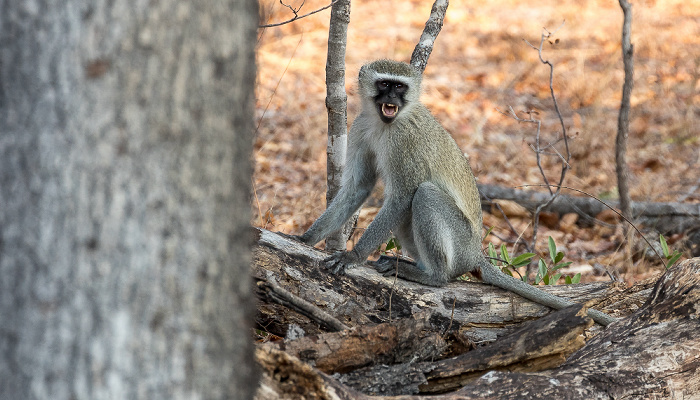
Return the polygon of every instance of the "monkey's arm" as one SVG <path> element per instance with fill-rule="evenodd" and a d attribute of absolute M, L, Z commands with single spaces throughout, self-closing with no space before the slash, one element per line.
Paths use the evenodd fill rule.
<path fill-rule="evenodd" d="M 340 190 L 325 211 L 299 239 L 306 244 L 313 245 L 326 238 L 332 233 L 340 229 L 343 225 L 361 206 L 370 194 L 377 181 L 377 177 L 373 161 L 367 152 L 354 151 L 348 162 L 343 178 L 343 183 Z"/>
<path fill-rule="evenodd" d="M 364 262 L 374 250 L 388 239 L 391 234 L 392 229 L 398 226 L 402 219 L 408 214 L 410 206 L 410 197 L 406 196 L 406 200 L 398 196 L 385 197 L 385 203 L 382 207 L 377 215 L 367 228 L 362 236 L 355 246 L 352 251 L 345 251 L 336 253 L 324 260 L 327 268 L 334 273 L 338 273 L 343 271 L 347 268 Z"/>
<path fill-rule="evenodd" d="M 299 237 L 301 241 L 309 245 L 313 245 L 324 239 L 334 232 L 340 229 L 343 225 L 364 202 L 371 192 L 371 187 L 362 187 L 352 188 L 347 186 L 343 186 L 326 210 L 312 225 L 304 234 Z"/>

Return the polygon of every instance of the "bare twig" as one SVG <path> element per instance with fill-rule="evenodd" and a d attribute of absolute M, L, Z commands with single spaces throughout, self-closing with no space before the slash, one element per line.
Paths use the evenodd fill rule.
<path fill-rule="evenodd" d="M 261 280 L 257 282 L 258 288 L 262 290 L 269 298 L 279 304 L 292 309 L 325 326 L 334 331 L 340 331 L 349 328 L 334 317 L 319 308 L 313 304 L 295 295 L 271 281 L 265 281 Z"/>
<path fill-rule="evenodd" d="M 522 237 L 522 232 L 518 232 L 512 224 L 507 216 L 505 212 L 498 202 L 494 202 L 487 196 L 483 193 L 480 194 L 489 201 L 490 201 L 493 206 L 494 204 L 501 214 L 512 233 L 514 233 L 518 237 L 513 244 L 513 248 L 514 250 L 518 242 Z M 523 240 L 523 244 L 528 252 L 532 252 L 532 250 L 527 242 Z M 498 238 L 502 241 L 505 241 L 501 238 Z M 512 107 L 511 110 L 512 112 Z"/>
<path fill-rule="evenodd" d="M 289 5 L 285 4 L 280 0 L 280 4 L 290 9 L 293 13 L 294 17 L 286 21 L 271 24 L 259 25 L 258 28 L 267 28 L 272 27 L 279 26 L 290 23 L 296 20 L 304 18 L 324 10 L 330 8 L 333 4 L 340 0 L 335 0 L 328 5 L 316 10 L 300 16 L 299 17 L 298 13 L 303 6 L 305 1 L 296 9 Z"/>
<path fill-rule="evenodd" d="M 257 205 L 258 212 L 260 220 L 260 225 L 264 228 L 265 226 L 261 210 L 259 199 L 257 193 L 255 181 L 254 177 L 251 176 L 251 181 L 256 205 Z"/>
<path fill-rule="evenodd" d="M 604 202 L 593 195 L 584 191 L 577 189 L 569 187 L 564 186 L 560 186 L 557 188 L 559 192 L 562 188 L 563 189 L 574 191 L 585 195 L 599 202 L 619 216 L 628 223 L 647 244 L 662 262 L 667 270 L 670 266 L 666 263 L 667 260 L 658 253 L 655 248 L 646 238 L 641 232 L 633 223 L 631 220 L 626 217 L 620 212 L 613 207 Z M 522 185 L 517 187 L 544 186 L 542 185 Z"/>
<path fill-rule="evenodd" d="M 454 313 L 456 305 L 456 299 L 457 301 L 456 295 L 453 300 L 453 302 L 449 324 L 446 329 L 443 335 L 444 337 L 450 331 L 454 318 Z"/>
<path fill-rule="evenodd" d="M 549 83 L 550 95 L 554 105 L 555 111 L 561 126 L 561 133 L 565 149 L 565 156 L 557 152 L 561 162 L 561 172 L 558 185 L 552 185 L 557 188 L 553 194 L 551 188 L 547 188 L 550 192 L 550 198 L 545 202 L 538 206 L 533 216 L 533 248 L 536 246 L 540 212 L 554 202 L 560 193 L 567 172 L 570 168 L 569 162 L 571 155 L 568 143 L 568 137 L 562 115 L 559 108 L 557 99 L 554 92 L 553 86 L 554 66 L 550 61 L 543 58 L 542 52 L 543 44 L 556 32 L 564 25 L 564 21 L 558 28 L 550 33 L 545 27 L 541 37 L 539 47 L 535 47 L 526 40 L 524 41 L 533 48 L 537 50 L 540 62 L 549 66 L 550 71 L 549 76 Z M 540 130 L 540 123 L 538 120 L 537 125 L 536 147 L 537 163 L 547 186 L 549 186 L 548 180 L 541 167 L 539 154 L 541 153 L 542 149 L 539 142 Z"/>
<path fill-rule="evenodd" d="M 281 75 L 265 108 L 260 118 L 256 127 L 255 133 L 256 137 L 261 123 L 278 89 L 281 82 L 289 67 L 303 38 L 303 33 L 300 37 L 298 42 L 284 70 Z M 265 146 L 269 141 L 260 146 L 262 150 Z"/>
<path fill-rule="evenodd" d="M 446 12 L 449 2 L 448 0 L 435 0 L 431 10 L 430 16 L 426 23 L 422 34 L 412 54 L 410 64 L 415 68 L 422 73 L 426 68 L 428 60 L 433 48 L 434 42 L 441 30 Z"/>

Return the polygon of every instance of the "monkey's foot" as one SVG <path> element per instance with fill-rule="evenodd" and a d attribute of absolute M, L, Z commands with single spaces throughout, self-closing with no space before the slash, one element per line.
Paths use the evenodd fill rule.
<path fill-rule="evenodd" d="M 369 262 L 367 264 L 375 268 L 375 270 L 384 276 L 394 276 L 397 272 L 397 268 L 400 269 L 402 264 L 407 264 L 411 265 L 415 267 L 415 262 L 402 258 L 392 256 L 388 256 L 382 255 L 378 260 Z"/>
<path fill-rule="evenodd" d="M 338 252 L 324 259 L 323 262 L 325 268 L 330 270 L 331 273 L 336 274 L 343 274 L 347 268 L 351 268 L 357 265 L 362 263 L 363 259 L 360 258 L 354 250 L 350 251 L 344 251 Z"/>

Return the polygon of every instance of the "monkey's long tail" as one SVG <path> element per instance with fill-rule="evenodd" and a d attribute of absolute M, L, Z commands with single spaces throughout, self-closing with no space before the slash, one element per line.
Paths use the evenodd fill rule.
<path fill-rule="evenodd" d="M 484 260 L 481 269 L 482 280 L 486 283 L 508 290 L 537 303 L 556 309 L 561 309 L 570 306 L 574 303 L 541 290 L 536 287 L 502 273 L 486 260 Z M 599 311 L 594 309 L 588 309 L 587 315 L 601 325 L 606 326 L 611 323 L 617 321 L 617 319 Z"/>

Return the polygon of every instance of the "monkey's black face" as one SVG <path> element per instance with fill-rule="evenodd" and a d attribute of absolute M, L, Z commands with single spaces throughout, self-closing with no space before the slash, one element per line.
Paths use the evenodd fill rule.
<path fill-rule="evenodd" d="M 392 123 L 406 103 L 404 97 L 408 89 L 407 85 L 401 82 L 388 80 L 376 81 L 376 86 L 379 94 L 374 99 L 381 120 L 385 123 Z"/>

